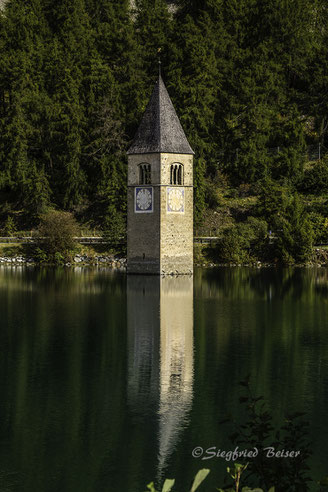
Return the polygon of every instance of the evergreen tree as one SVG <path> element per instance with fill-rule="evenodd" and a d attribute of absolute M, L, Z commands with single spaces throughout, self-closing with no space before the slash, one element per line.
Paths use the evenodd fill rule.
<path fill-rule="evenodd" d="M 184 6 L 184 11 L 189 10 L 189 14 L 185 17 L 181 15 L 178 16 L 174 30 L 175 45 L 172 54 L 172 60 L 168 69 L 168 87 L 186 133 L 196 154 L 194 171 L 196 222 L 200 220 L 205 206 L 205 183 L 204 179 L 206 172 L 215 170 L 217 166 L 218 154 L 220 143 L 216 130 L 217 100 L 223 79 L 221 69 L 222 65 L 221 61 L 226 47 L 226 39 L 221 10 L 221 1 L 210 0 L 204 3 L 202 10 L 198 9 L 198 5 Z"/>
<path fill-rule="evenodd" d="M 126 165 L 125 151 L 135 132 L 157 76 L 159 54 L 162 62 L 162 73 L 183 127 L 195 152 L 195 218 L 200 221 L 206 206 L 206 186 L 219 171 L 224 171 L 234 185 L 266 179 L 301 186 L 306 144 L 320 143 L 328 148 L 328 106 L 326 94 L 328 83 L 328 11 L 325 0 L 268 0 L 176 0 L 176 15 L 164 0 L 136 0 L 133 8 L 130 0 L 9 0 L 0 14 L 0 191 L 16 210 L 24 209 L 33 217 L 50 204 L 75 211 L 81 203 L 86 211 L 94 206 L 98 222 L 124 226 L 125 215 Z M 315 177 L 311 173 L 311 187 L 316 190 Z"/>
<path fill-rule="evenodd" d="M 1 19 L 1 27 L 2 35 L 1 50 L 4 55 L 1 59 L 1 67 L 0 89 L 2 96 L 2 117 L 0 121 L 0 128 L 2 136 L 0 140 L 1 172 L 1 186 L 15 192 L 16 200 L 32 213 L 36 213 L 44 208 L 49 201 L 50 192 L 48 178 L 42 161 L 44 152 L 42 139 L 43 131 L 43 107 L 45 100 L 42 74 L 41 69 L 43 65 L 45 53 L 43 39 L 47 34 L 46 24 L 43 17 L 40 0 L 34 0 L 28 3 L 18 1 L 7 4 L 6 14 Z M 36 175 L 38 184 L 35 182 Z"/>

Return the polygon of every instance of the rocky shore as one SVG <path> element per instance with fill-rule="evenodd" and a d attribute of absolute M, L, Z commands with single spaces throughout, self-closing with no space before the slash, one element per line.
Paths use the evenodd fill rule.
<path fill-rule="evenodd" d="M 119 269 L 126 269 L 126 258 L 121 257 L 117 255 L 99 255 L 91 256 L 76 254 L 71 261 L 64 263 L 64 266 L 70 267 L 73 266 L 96 266 L 100 265 L 105 266 L 112 268 Z M 0 256 L 0 265 L 38 265 L 41 263 L 31 257 L 25 257 L 21 255 L 17 256 Z M 42 265 L 47 265 L 46 263 L 42 263 Z"/>
<path fill-rule="evenodd" d="M 77 254 L 71 258 L 73 259 L 63 264 L 68 267 L 75 266 L 104 266 L 116 269 L 126 269 L 126 258 L 119 255 L 96 255 L 92 256 Z M 262 262 L 258 261 L 253 263 L 244 264 L 230 263 L 215 263 L 204 261 L 198 261 L 194 265 L 200 267 L 241 267 L 254 267 L 258 268 L 279 266 L 275 263 Z M 16 256 L 0 256 L 0 265 L 51 265 L 46 263 L 42 263 L 31 257 L 26 257 L 22 255 L 18 255 Z M 305 266 L 309 267 L 313 266 L 320 267 L 328 267 L 328 249 L 315 248 L 310 262 L 306 264 L 292 265 L 300 267 Z"/>

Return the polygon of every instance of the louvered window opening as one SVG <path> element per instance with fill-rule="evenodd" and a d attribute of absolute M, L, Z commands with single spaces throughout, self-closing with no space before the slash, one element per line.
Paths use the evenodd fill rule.
<path fill-rule="evenodd" d="M 151 165 L 149 164 L 140 164 L 139 167 L 139 184 L 151 184 Z"/>
<path fill-rule="evenodd" d="M 183 171 L 183 165 L 181 164 L 173 164 L 172 166 L 171 164 L 170 175 L 170 184 L 173 185 L 183 185 L 183 178 L 184 180 Z"/>

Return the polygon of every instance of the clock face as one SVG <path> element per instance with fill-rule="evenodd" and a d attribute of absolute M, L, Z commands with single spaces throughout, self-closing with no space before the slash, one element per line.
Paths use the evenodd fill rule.
<path fill-rule="evenodd" d="M 170 212 L 178 212 L 183 213 L 184 211 L 184 189 L 179 187 L 180 188 L 168 188 L 167 191 L 167 211 Z"/>
<path fill-rule="evenodd" d="M 138 187 L 136 188 L 135 189 L 135 212 L 152 212 L 153 210 L 153 188 L 151 187 Z"/>

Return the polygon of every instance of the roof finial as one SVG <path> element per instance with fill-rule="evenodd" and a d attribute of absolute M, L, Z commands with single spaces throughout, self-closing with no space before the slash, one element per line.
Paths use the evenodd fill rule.
<path fill-rule="evenodd" d="M 157 51 L 158 55 L 158 65 L 159 73 L 159 77 L 161 77 L 161 56 L 160 58 L 161 52 L 161 47 L 159 47 Z"/>

